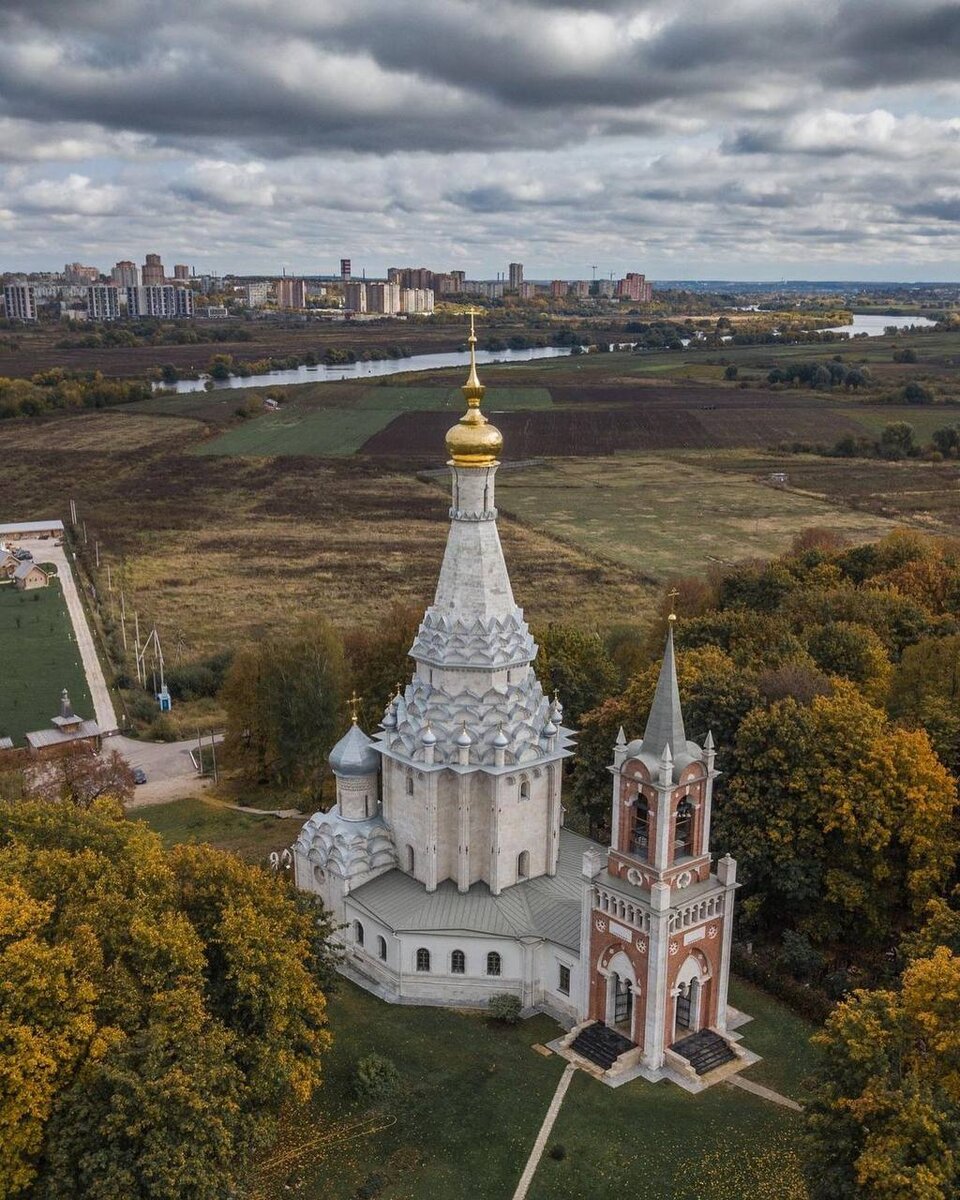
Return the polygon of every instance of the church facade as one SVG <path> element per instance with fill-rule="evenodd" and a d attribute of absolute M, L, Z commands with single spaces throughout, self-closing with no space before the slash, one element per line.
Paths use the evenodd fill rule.
<path fill-rule="evenodd" d="M 495 481 L 503 438 L 480 411 L 484 389 L 477 376 L 471 323 L 471 369 L 464 391 L 468 410 L 447 435 L 452 487 L 449 533 L 433 604 L 427 609 L 411 650 L 414 675 L 387 705 L 380 728 L 371 738 L 354 723 L 330 755 L 337 786 L 337 805 L 308 819 L 292 851 L 297 886 L 320 895 L 342 928 L 346 970 L 376 993 L 395 1002 L 483 1006 L 494 993 L 515 993 L 526 1008 L 543 1008 L 573 1027 L 569 1053 L 591 1059 L 590 1030 L 617 1037 L 618 1059 L 655 1075 L 669 1065 L 670 1045 L 704 1029 L 724 1034 L 735 864 L 726 858 L 713 875 L 708 841 L 715 759 L 709 737 L 702 748 L 686 739 L 676 680 L 671 627 L 657 692 L 643 740 L 613 746 L 613 843 L 606 849 L 563 828 L 562 768 L 574 745 L 559 698 L 546 696 L 532 667 L 538 650 L 511 587 L 497 528 Z"/>

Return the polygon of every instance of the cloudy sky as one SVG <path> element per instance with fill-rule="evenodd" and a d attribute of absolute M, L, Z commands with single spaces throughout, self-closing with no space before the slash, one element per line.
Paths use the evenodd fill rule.
<path fill-rule="evenodd" d="M 519 258 L 529 277 L 579 277 L 637 268 L 656 278 L 960 279 L 960 4 L 917 0 L 731 0 L 711 5 L 699 0 L 142 0 L 0 0 L 0 270 L 59 268 L 68 258 L 104 266 L 154 250 L 202 270 L 330 272 L 342 253 L 373 274 L 411 262 L 487 278 Z"/>

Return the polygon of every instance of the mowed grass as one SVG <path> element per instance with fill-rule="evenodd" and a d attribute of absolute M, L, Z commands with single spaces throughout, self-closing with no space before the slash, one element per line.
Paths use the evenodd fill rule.
<path fill-rule="evenodd" d="M 0 585 L 0 735 L 12 737 L 17 745 L 22 744 L 25 733 L 50 727 L 51 718 L 56 715 L 62 689 L 67 688 L 76 713 L 90 719 L 95 716 L 83 667 L 59 581 L 53 578 L 47 588 L 20 593 L 11 582 Z"/>
<path fill-rule="evenodd" d="M 464 409 L 463 396 L 456 387 L 404 386 L 369 386 L 352 403 L 335 406 L 327 402 L 321 407 L 313 406 L 306 397 L 299 399 L 295 395 L 277 411 L 268 413 L 236 426 L 194 448 L 194 452 L 201 455 L 279 456 L 301 455 L 327 457 L 345 457 L 353 454 L 397 416 L 406 412 L 449 410 L 452 418 Z M 544 388 L 497 388 L 488 393 L 485 404 L 487 411 L 517 411 L 551 407 L 550 393 Z"/>
<path fill-rule="evenodd" d="M 382 1200 L 503 1200 L 512 1196 L 566 1062 L 538 1054 L 532 1047 L 558 1037 L 560 1027 L 541 1015 L 510 1029 L 490 1023 L 482 1014 L 386 1004 L 344 981 L 328 1005 L 333 1044 L 325 1063 L 325 1082 L 314 1104 L 289 1125 L 256 1174 L 252 1194 L 259 1200 L 280 1200 L 291 1193 L 307 1200 L 353 1200 L 362 1186 L 379 1176 Z M 673 1086 L 635 1081 L 614 1090 L 579 1072 L 569 1089 L 547 1148 L 562 1143 L 567 1155 L 561 1162 L 544 1155 L 529 1194 L 532 1200 L 597 1200 L 625 1194 L 643 1200 L 802 1200 L 806 1195 L 800 1176 L 797 1147 L 800 1121 L 794 1113 L 722 1085 L 696 1098 Z M 356 1062 L 373 1051 L 392 1059 L 401 1074 L 402 1088 L 399 1098 L 379 1112 L 360 1105 L 352 1094 Z M 783 1061 L 806 1055 L 806 1028 L 797 1036 L 789 1021 L 776 1053 Z M 765 997 L 772 1013 L 781 1006 Z"/>
<path fill-rule="evenodd" d="M 177 844 L 208 844 L 237 854 L 248 862 L 262 862 L 271 851 L 279 851 L 293 844 L 303 824 L 302 818 L 281 818 L 241 812 L 210 799 L 198 797 L 187 797 L 166 803 L 135 808 L 128 812 L 129 819 L 141 821 L 159 835 L 167 848 Z"/>
<path fill-rule="evenodd" d="M 889 533 L 895 523 L 872 514 L 855 512 L 821 499 L 764 483 L 756 474 L 737 474 L 732 466 L 722 472 L 709 468 L 713 455 L 685 456 L 682 462 L 660 455 L 624 455 L 597 459 L 561 460 L 500 475 L 498 482 L 498 504 L 505 511 L 576 546 L 641 571 L 657 581 L 702 569 L 710 563 L 730 563 L 747 558 L 772 556 L 783 553 L 796 533 L 810 526 L 825 525 L 855 540 L 868 540 Z"/>

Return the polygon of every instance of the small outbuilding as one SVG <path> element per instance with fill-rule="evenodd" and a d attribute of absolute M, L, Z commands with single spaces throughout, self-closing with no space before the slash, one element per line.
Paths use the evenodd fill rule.
<path fill-rule="evenodd" d="M 21 562 L 8 550 L 4 549 L 0 549 L 0 579 L 12 579 Z"/>
<path fill-rule="evenodd" d="M 48 586 L 49 579 L 45 571 L 32 561 L 20 562 L 13 574 L 13 579 L 18 590 L 29 591 Z"/>
<path fill-rule="evenodd" d="M 26 740 L 31 754 L 35 756 L 44 756 L 52 754 L 65 746 L 80 742 L 91 743 L 97 751 L 101 745 L 101 731 L 96 721 L 85 719 L 74 713 L 67 690 L 63 689 L 58 714 L 51 719 L 51 728 L 27 733 Z"/>
<path fill-rule="evenodd" d="M 64 527 L 61 520 L 39 520 L 37 521 L 0 524 L 0 540 L 39 539 L 52 539 L 59 541 L 63 539 Z"/>

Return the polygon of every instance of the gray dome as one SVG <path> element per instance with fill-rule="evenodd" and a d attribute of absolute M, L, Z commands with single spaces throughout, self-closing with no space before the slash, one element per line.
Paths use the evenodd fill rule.
<path fill-rule="evenodd" d="M 371 739 L 354 723 L 334 747 L 329 756 L 329 764 L 337 776 L 366 776 L 379 772 L 380 758 Z"/>

